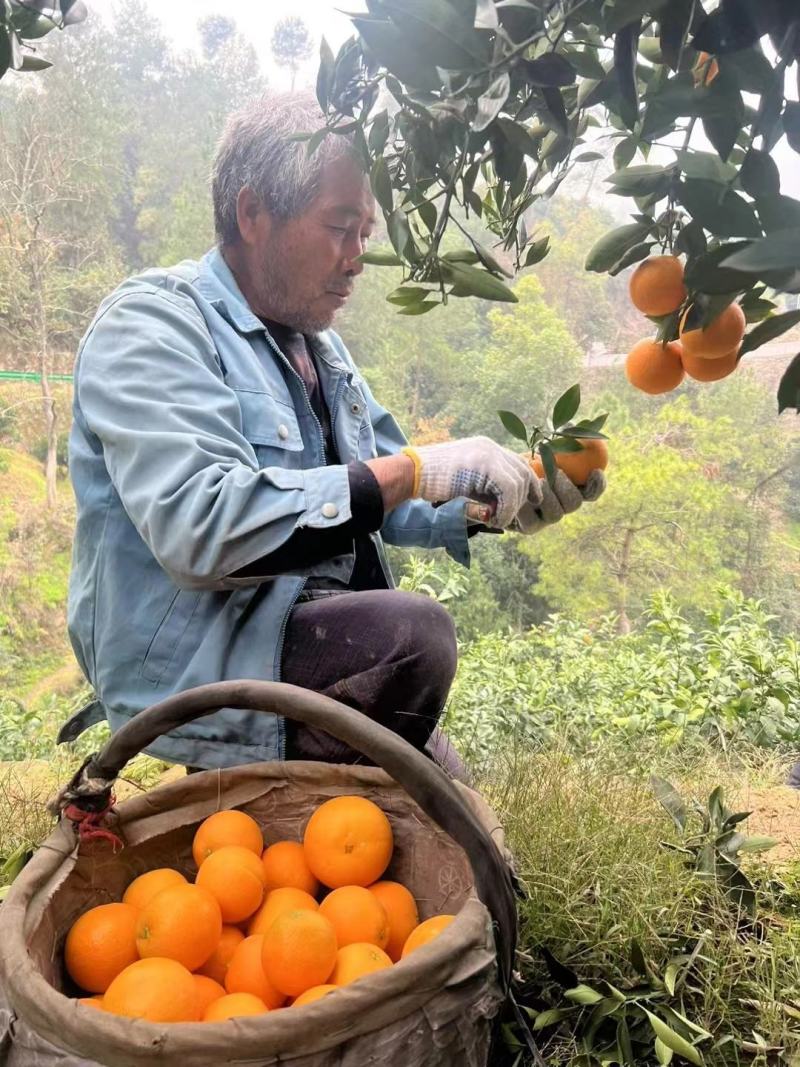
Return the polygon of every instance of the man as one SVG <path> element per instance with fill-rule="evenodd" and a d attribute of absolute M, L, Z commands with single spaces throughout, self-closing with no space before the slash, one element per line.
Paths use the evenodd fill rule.
<path fill-rule="evenodd" d="M 345 138 L 330 136 L 312 158 L 290 134 L 322 124 L 316 105 L 294 98 L 254 102 L 229 121 L 215 160 L 212 187 L 218 246 L 199 261 L 148 271 L 125 282 L 102 303 L 78 351 L 70 464 L 78 510 L 69 602 L 69 630 L 77 658 L 99 697 L 61 730 L 66 739 L 106 716 L 113 731 L 146 706 L 193 685 L 235 678 L 277 679 L 323 692 L 373 717 L 446 763 L 436 726 L 456 667 L 453 624 L 442 607 L 428 598 L 394 590 L 382 543 L 445 549 L 464 565 L 469 561 L 467 501 L 492 501 L 495 528 L 537 529 L 581 504 L 581 494 L 564 478 L 554 493 L 534 476 L 524 460 L 484 437 L 409 450 L 395 419 L 377 403 L 338 336 L 328 329 L 364 267 L 359 260 L 376 222 L 370 186 Z M 170 761 L 207 769 L 281 757 L 353 761 L 358 755 L 326 735 L 267 714 L 227 708 L 161 738 L 149 751 Z M 585 496 L 597 496 L 603 479 L 592 482 Z"/>

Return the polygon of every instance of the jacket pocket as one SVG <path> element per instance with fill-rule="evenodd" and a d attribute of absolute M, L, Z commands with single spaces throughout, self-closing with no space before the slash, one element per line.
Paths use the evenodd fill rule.
<path fill-rule="evenodd" d="M 253 445 L 274 448 L 292 452 L 301 452 L 304 446 L 297 418 L 293 407 L 277 400 L 267 392 L 234 388 L 242 414 L 242 431 L 245 438 Z"/>
<path fill-rule="evenodd" d="M 157 684 L 165 680 L 165 676 L 170 666 L 175 660 L 175 655 L 196 610 L 202 595 L 201 591 L 181 589 L 176 591 L 162 620 L 152 638 L 141 665 L 141 675 L 146 679 Z"/>

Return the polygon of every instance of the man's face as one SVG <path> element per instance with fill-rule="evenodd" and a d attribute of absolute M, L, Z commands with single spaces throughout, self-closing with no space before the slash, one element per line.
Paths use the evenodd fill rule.
<path fill-rule="evenodd" d="M 329 327 L 337 311 L 344 305 L 363 266 L 357 259 L 363 252 L 376 223 L 375 206 L 367 177 L 353 160 L 344 157 L 327 164 L 322 175 L 318 195 L 301 216 L 286 221 L 270 220 L 264 228 L 259 228 L 259 238 L 251 261 L 254 265 L 253 286 L 261 315 L 305 333 L 314 333 Z"/>

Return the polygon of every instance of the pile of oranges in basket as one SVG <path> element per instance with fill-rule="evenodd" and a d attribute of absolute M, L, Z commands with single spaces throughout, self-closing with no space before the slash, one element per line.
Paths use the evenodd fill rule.
<path fill-rule="evenodd" d="M 280 841 L 265 848 L 261 828 L 253 818 L 238 810 L 220 811 L 199 825 L 192 844 L 197 871 L 193 884 L 178 869 L 162 868 L 146 872 L 130 882 L 121 901 L 92 907 L 74 922 L 65 940 L 64 963 L 71 978 L 84 993 L 82 1003 L 106 1012 L 158 1022 L 214 1022 L 308 1004 L 374 972 L 390 968 L 437 936 L 455 917 L 441 914 L 420 923 L 416 901 L 405 885 L 382 879 L 392 857 L 394 842 L 388 817 L 375 803 L 361 796 L 340 796 L 324 802 L 310 816 L 302 841 Z"/>

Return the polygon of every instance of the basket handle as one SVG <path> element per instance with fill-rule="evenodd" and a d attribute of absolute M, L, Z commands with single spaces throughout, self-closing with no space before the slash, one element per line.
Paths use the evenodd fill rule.
<path fill-rule="evenodd" d="M 329 697 L 290 684 L 252 680 L 238 680 L 208 684 L 183 691 L 135 715 L 113 735 L 106 745 L 89 759 L 60 794 L 54 805 L 62 810 L 66 803 L 81 805 L 82 798 L 95 812 L 108 800 L 113 783 L 128 762 L 163 734 L 225 707 L 270 712 L 325 731 L 368 757 L 400 784 L 421 809 L 464 849 L 473 869 L 476 893 L 493 917 L 501 981 L 506 991 L 511 982 L 517 930 L 514 875 L 502 854 L 444 770 L 395 733 L 358 712 Z"/>

